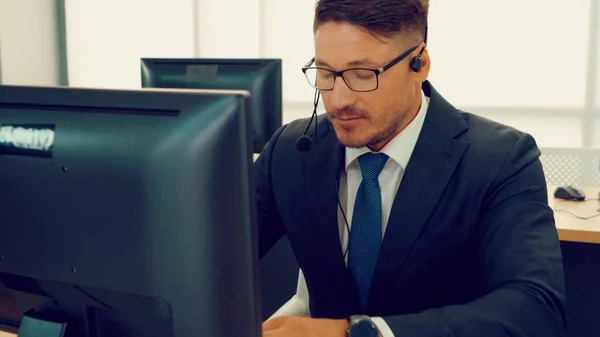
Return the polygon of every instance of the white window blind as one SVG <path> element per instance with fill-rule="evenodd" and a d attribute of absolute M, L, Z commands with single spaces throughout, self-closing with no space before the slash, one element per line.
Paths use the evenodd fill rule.
<path fill-rule="evenodd" d="M 196 53 L 196 57 L 211 58 L 253 58 L 260 57 L 261 25 L 261 15 L 260 0 L 194 0 L 196 4 L 196 25 L 198 49 Z"/>
<path fill-rule="evenodd" d="M 300 68 L 314 56 L 314 49 L 312 28 L 315 0 L 262 0 L 264 27 L 263 34 L 264 44 L 263 57 L 277 57 L 283 59 L 283 102 L 311 102 L 313 98 L 313 90 L 308 84 Z"/>
<path fill-rule="evenodd" d="M 590 0 L 572 0 L 567 7 L 559 0 L 508 0 L 500 2 L 473 0 L 440 1 L 433 0 L 430 7 L 430 34 L 429 47 L 433 61 L 432 66 L 431 81 L 456 105 L 465 106 L 581 108 L 584 100 L 589 32 L 589 18 Z M 278 56 L 285 59 L 284 73 L 286 77 L 284 101 L 310 101 L 312 96 L 299 69 L 313 54 L 312 25 L 314 0 L 301 0 L 290 2 L 274 0 L 264 0 L 265 36 L 265 56 Z"/>
<path fill-rule="evenodd" d="M 567 6 L 564 1 L 550 0 L 506 0 L 502 1 L 456 0 L 450 1 L 432 0 L 430 7 L 430 33 L 429 48 L 432 59 L 431 80 L 450 101 L 459 106 L 582 108 L 584 101 L 588 53 L 590 0 L 570 0 Z"/>
<path fill-rule="evenodd" d="M 594 137 L 593 142 L 593 147 L 595 147 L 600 148 L 600 119 L 597 119 L 595 122 L 595 127 L 593 133 Z"/>
<path fill-rule="evenodd" d="M 509 0 L 498 2 L 475 0 L 458 0 L 450 1 L 432 0 L 430 5 L 429 36 L 429 48 L 432 60 L 430 79 L 435 87 L 453 104 L 533 134 L 540 146 L 582 147 L 582 117 L 590 108 L 584 106 L 588 71 L 591 0 L 572 0 L 566 7 L 564 2 L 555 0 Z M 264 29 L 263 33 L 264 45 L 263 56 L 281 57 L 284 61 L 284 122 L 310 115 L 313 92 L 305 80 L 299 68 L 314 54 L 312 27 L 315 0 L 301 0 L 290 2 L 263 0 Z M 600 85 L 595 102 L 600 106 Z"/>
<path fill-rule="evenodd" d="M 593 99 L 596 109 L 585 105 L 586 86 L 590 75 L 588 68 L 590 57 L 591 0 L 570 0 L 567 6 L 563 0 L 507 0 L 500 2 L 473 0 L 431 0 L 429 29 L 429 48 L 432 59 L 431 82 L 453 105 L 516 127 L 533 134 L 541 146 L 577 146 L 598 144 L 600 126 L 584 128 L 585 116 L 600 115 L 600 66 L 595 67 L 597 73 Z M 312 28 L 315 0 L 282 1 L 278 0 L 130 0 L 66 0 L 67 14 L 67 37 L 70 85 L 78 86 L 140 87 L 139 58 L 144 57 L 270 57 L 283 59 L 283 78 L 284 122 L 311 115 L 313 92 L 299 69 L 314 55 Z M 558 127 L 564 132 L 554 132 Z"/>
<path fill-rule="evenodd" d="M 594 23 L 596 30 L 596 38 L 595 53 L 594 58 L 596 66 L 595 87 L 595 104 L 596 112 L 600 117 L 600 0 L 592 0 L 595 1 L 595 12 L 592 16 L 596 18 Z"/>
<path fill-rule="evenodd" d="M 140 57 L 192 57 L 194 50 L 193 0 L 86 0 L 66 0 L 67 49 L 69 82 L 70 86 L 132 88 L 141 87 L 140 72 Z"/>
<path fill-rule="evenodd" d="M 52 1 L 27 0 L 9 1 L 0 0 L 0 66 L 1 80 L 3 84 L 18 85 L 58 85 L 60 81 L 59 65 L 59 53 L 56 35 L 57 27 L 56 4 Z"/>

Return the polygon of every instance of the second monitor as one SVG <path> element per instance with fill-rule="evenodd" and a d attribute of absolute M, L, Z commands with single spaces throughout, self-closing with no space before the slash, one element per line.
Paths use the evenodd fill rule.
<path fill-rule="evenodd" d="M 247 90 L 251 93 L 250 105 L 253 133 L 253 153 L 260 153 L 265 145 L 273 134 L 282 124 L 282 74 L 281 59 L 223 59 L 183 58 L 175 59 L 143 58 L 141 62 L 142 88 L 178 88 L 201 89 L 228 89 Z"/>

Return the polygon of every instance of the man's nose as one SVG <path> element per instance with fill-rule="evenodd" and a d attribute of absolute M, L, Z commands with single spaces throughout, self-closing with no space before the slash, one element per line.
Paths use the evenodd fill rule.
<path fill-rule="evenodd" d="M 339 77 L 336 77 L 329 101 L 330 109 L 334 110 L 341 110 L 349 106 L 353 105 L 354 101 L 354 93 L 347 85 L 343 78 Z"/>

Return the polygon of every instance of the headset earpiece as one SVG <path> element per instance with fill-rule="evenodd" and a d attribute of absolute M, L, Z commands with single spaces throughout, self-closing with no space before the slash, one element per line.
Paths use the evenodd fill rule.
<path fill-rule="evenodd" d="M 419 72 L 421 68 L 422 64 L 421 56 L 424 51 L 425 47 L 424 45 L 416 57 L 414 57 L 410 64 L 410 67 L 413 72 Z"/>
<path fill-rule="evenodd" d="M 410 64 L 410 67 L 413 72 L 419 72 L 422 62 L 420 56 L 415 56 L 417 57 L 414 57 Z"/>

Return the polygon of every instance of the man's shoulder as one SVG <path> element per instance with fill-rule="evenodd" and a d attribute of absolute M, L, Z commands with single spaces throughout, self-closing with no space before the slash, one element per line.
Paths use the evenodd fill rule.
<path fill-rule="evenodd" d="M 507 125 L 489 118 L 469 112 L 459 111 L 462 117 L 468 125 L 468 131 L 467 135 L 472 147 L 489 152 L 495 149 L 502 152 L 511 150 L 516 144 L 525 139 L 531 141 L 531 146 L 537 148 L 535 141 L 532 136 L 528 133 L 515 127 Z"/>
<path fill-rule="evenodd" d="M 527 133 L 514 127 L 474 113 L 459 110 L 459 112 L 469 127 L 469 137 L 474 141 L 481 141 L 492 140 L 510 142 L 514 142 L 526 134 Z"/>
<path fill-rule="evenodd" d="M 468 112 L 460 111 L 461 116 L 463 117 L 468 126 L 468 131 L 461 137 L 469 142 L 469 146 L 468 150 L 465 154 L 465 159 L 469 166 L 483 176 L 491 175 L 496 176 L 500 171 L 509 167 L 524 167 L 539 159 L 541 152 L 534 138 L 528 133 L 519 129 L 485 117 Z"/>

